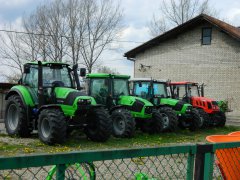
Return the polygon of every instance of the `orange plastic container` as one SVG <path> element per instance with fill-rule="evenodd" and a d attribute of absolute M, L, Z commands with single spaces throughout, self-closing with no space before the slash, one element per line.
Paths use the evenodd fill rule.
<path fill-rule="evenodd" d="M 226 149 L 220 149 L 216 150 L 216 154 L 218 161 L 216 162 L 225 180 L 239 180 L 240 178 L 240 148 L 230 148 Z M 232 135 L 216 135 L 208 136 L 207 135 L 206 140 L 213 143 L 228 142 L 235 142 L 240 141 L 240 132 L 236 132 L 232 133 L 229 133 Z M 235 135 L 233 134 L 239 134 L 239 136 Z"/>
<path fill-rule="evenodd" d="M 232 135 L 231 136 L 233 135 L 236 136 L 240 136 L 240 131 L 236 131 L 236 132 L 229 133 L 228 135 Z"/>

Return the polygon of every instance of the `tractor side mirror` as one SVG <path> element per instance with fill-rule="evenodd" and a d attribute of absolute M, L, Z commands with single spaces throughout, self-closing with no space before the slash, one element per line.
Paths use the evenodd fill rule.
<path fill-rule="evenodd" d="M 30 66 L 28 65 L 24 65 L 24 72 L 25 74 L 29 74 L 30 72 Z"/>
<path fill-rule="evenodd" d="M 86 75 L 86 69 L 84 68 L 80 68 L 80 77 L 85 77 Z"/>

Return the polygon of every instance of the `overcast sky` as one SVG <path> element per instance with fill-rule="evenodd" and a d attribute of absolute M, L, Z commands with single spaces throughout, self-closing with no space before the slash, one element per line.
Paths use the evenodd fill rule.
<path fill-rule="evenodd" d="M 122 6 L 124 10 L 124 24 L 126 28 L 123 32 L 120 40 L 125 41 L 143 42 L 149 40 L 150 38 L 146 25 L 150 20 L 154 11 L 155 13 L 159 8 L 159 4 L 162 0 L 121 0 Z M 45 0 L 0 0 L 0 29 L 4 29 L 4 24 L 12 23 L 14 27 L 20 26 L 21 18 L 24 14 L 28 14 L 33 11 L 39 5 L 47 1 Z M 119 73 L 133 75 L 133 63 L 127 60 L 123 56 L 124 53 L 133 48 L 141 44 L 138 43 L 121 42 L 116 42 L 112 45 L 111 50 L 106 51 L 101 57 L 102 64 L 116 69 Z M 220 17 L 225 19 L 232 24 L 236 26 L 240 26 L 240 0 L 210 0 L 211 6 L 218 10 Z"/>

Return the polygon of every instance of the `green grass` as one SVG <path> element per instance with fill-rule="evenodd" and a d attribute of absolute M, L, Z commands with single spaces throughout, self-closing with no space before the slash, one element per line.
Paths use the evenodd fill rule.
<path fill-rule="evenodd" d="M 15 137 L 14 139 L 14 143 L 9 142 L 9 143 L 0 142 L 0 154 L 6 156 L 10 156 L 20 154 L 46 153 L 53 153 L 74 151 L 85 150 L 115 149 L 122 148 L 150 147 L 172 145 L 181 143 L 182 144 L 206 142 L 205 138 L 209 135 L 220 134 L 227 134 L 234 131 L 240 131 L 240 127 L 227 126 L 222 128 L 218 128 L 206 129 L 195 132 L 191 132 L 188 130 L 180 130 L 174 133 L 165 133 L 154 135 L 145 134 L 140 132 L 137 132 L 134 138 L 128 139 L 122 139 L 111 137 L 107 142 L 103 143 L 98 143 L 87 140 L 85 136 L 80 134 L 75 134 L 70 137 L 65 144 L 61 145 L 50 146 L 46 145 L 39 141 L 37 135 L 33 135 L 32 139 L 35 139 L 29 143 L 16 144 L 19 138 Z M 6 137 L 6 135 L 0 134 L 0 137 Z M 24 138 L 20 140 L 24 143 Z"/>

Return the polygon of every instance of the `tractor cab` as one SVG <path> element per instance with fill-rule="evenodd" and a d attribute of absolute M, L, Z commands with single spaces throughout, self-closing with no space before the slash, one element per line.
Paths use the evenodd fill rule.
<path fill-rule="evenodd" d="M 130 77 L 126 75 L 120 75 L 100 74 L 88 74 L 87 77 L 89 79 L 89 83 L 88 92 L 91 96 L 95 97 L 96 102 L 100 104 L 103 104 L 110 108 L 118 104 L 118 99 L 119 101 L 120 96 L 129 96 L 129 91 L 128 80 Z"/>
<path fill-rule="evenodd" d="M 167 81 L 159 80 L 154 80 L 150 78 L 133 78 L 135 79 L 131 79 L 130 82 L 131 90 L 133 95 L 139 97 L 146 99 L 147 99 L 155 105 L 157 106 L 161 104 L 160 103 L 161 98 L 169 98 L 170 96 L 167 85 Z"/>
<path fill-rule="evenodd" d="M 20 83 L 27 88 L 34 100 L 34 104 L 38 105 L 40 101 L 40 105 L 57 103 L 56 100 L 56 92 L 54 91 L 58 91 L 60 89 L 62 90 L 61 91 L 70 89 L 76 89 L 75 81 L 76 77 L 73 76 L 73 71 L 77 70 L 75 69 L 77 68 L 73 69 L 67 64 L 63 63 L 50 63 L 48 62 L 39 64 L 35 62 L 31 62 L 33 63 L 28 63 L 24 65 L 24 72 L 21 80 Z"/>
<path fill-rule="evenodd" d="M 193 105 L 193 107 L 201 108 L 202 109 L 207 113 L 212 114 L 210 113 L 215 113 L 220 111 L 217 102 L 213 99 L 204 97 L 204 84 L 200 85 L 199 84 L 194 82 L 189 82 L 186 81 L 182 82 L 173 82 L 169 83 L 169 84 L 171 88 L 171 93 L 173 98 L 181 100 L 189 103 Z"/>

